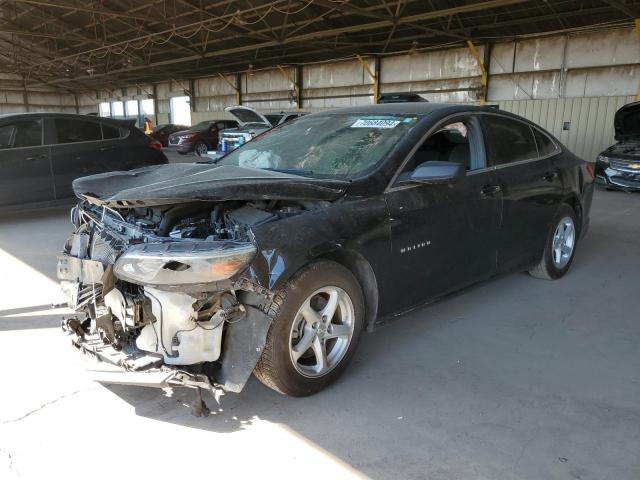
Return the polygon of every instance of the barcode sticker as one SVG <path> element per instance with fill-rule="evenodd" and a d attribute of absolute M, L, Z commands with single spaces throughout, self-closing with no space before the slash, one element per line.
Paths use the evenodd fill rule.
<path fill-rule="evenodd" d="M 400 123 L 400 120 L 371 119 L 358 119 L 355 123 L 351 125 L 351 128 L 369 128 L 390 129 L 395 127 Z"/>

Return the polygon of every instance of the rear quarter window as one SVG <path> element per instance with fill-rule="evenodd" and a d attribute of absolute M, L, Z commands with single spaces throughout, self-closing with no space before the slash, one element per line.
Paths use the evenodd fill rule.
<path fill-rule="evenodd" d="M 116 139 L 122 137 L 122 133 L 120 128 L 112 126 L 113 125 L 102 124 L 102 129 L 103 139 Z"/>
<path fill-rule="evenodd" d="M 559 149 L 555 142 L 547 135 L 535 128 L 533 130 L 540 157 L 543 156 L 551 155 L 559 151 Z"/>
<path fill-rule="evenodd" d="M 483 115 L 482 120 L 485 136 L 485 142 L 487 146 L 487 162 L 488 166 L 497 166 L 525 160 L 533 159 L 538 157 L 538 151 L 532 128 L 526 123 L 513 119 L 496 115 Z"/>

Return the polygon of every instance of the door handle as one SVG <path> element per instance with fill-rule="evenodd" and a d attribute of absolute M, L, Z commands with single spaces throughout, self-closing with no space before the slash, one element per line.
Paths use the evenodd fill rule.
<path fill-rule="evenodd" d="M 482 188 L 480 192 L 482 196 L 487 197 L 492 197 L 501 192 L 501 187 L 498 185 L 487 185 Z"/>
<path fill-rule="evenodd" d="M 552 181 L 557 177 L 558 177 L 558 173 L 555 171 L 549 171 L 544 174 L 543 178 L 547 181 L 551 182 Z"/>

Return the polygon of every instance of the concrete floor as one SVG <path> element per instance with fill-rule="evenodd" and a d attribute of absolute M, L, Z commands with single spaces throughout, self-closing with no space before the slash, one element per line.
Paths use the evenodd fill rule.
<path fill-rule="evenodd" d="M 74 364 L 71 350 L 56 327 L 60 313 L 45 309 L 57 295 L 54 257 L 71 229 L 65 209 L 10 216 L 0 220 L 0 369 L 3 378 L 0 399 L 0 478 L 131 478 L 140 473 L 152 478 L 201 474 L 210 478 L 233 474 L 235 478 L 350 478 L 364 476 L 380 479 L 640 479 L 640 317 L 637 310 L 640 279 L 640 195 L 598 191 L 594 202 L 591 232 L 580 246 L 572 269 L 566 277 L 553 283 L 515 274 L 489 282 L 406 316 L 372 334 L 364 335 L 354 363 L 338 383 L 312 398 L 297 399 L 281 396 L 252 379 L 242 394 L 225 396 L 211 417 L 201 420 L 190 415 L 191 392 L 176 391 L 171 398 L 153 389 L 101 386 L 88 381 Z"/>

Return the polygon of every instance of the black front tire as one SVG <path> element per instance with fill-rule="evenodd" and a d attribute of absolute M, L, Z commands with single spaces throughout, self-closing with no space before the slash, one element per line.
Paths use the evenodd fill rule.
<path fill-rule="evenodd" d="M 580 226 L 574 211 L 568 204 L 561 204 L 552 222 L 550 231 L 548 233 L 543 253 L 539 263 L 529 270 L 529 274 L 534 277 L 543 279 L 554 280 L 560 278 L 566 274 L 570 267 L 574 259 L 580 231 Z M 575 228 L 575 241 L 569 260 L 563 267 L 559 268 L 554 262 L 553 257 L 553 247 L 554 235 L 560 221 L 566 217 L 570 217 L 573 221 Z"/>
<path fill-rule="evenodd" d="M 311 395 L 323 389 L 338 378 L 347 366 L 354 354 L 363 328 L 364 316 L 364 301 L 361 287 L 352 273 L 341 265 L 332 261 L 322 260 L 313 263 L 302 269 L 276 295 L 269 312 L 273 319 L 260 360 L 254 370 L 254 375 L 265 385 L 274 390 L 287 395 L 299 397 Z M 329 285 L 341 288 L 350 297 L 354 310 L 354 329 L 348 348 L 339 363 L 323 376 L 315 377 L 307 377 L 298 372 L 294 366 L 290 353 L 290 334 L 296 314 L 304 301 L 314 292 Z"/>

